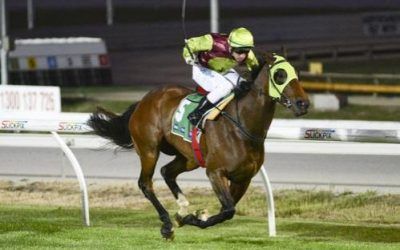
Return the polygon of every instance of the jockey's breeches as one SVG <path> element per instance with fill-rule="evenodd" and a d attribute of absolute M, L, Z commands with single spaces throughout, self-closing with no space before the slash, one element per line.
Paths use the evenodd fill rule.
<path fill-rule="evenodd" d="M 206 91 L 210 93 L 207 94 L 207 99 L 212 103 L 216 103 L 222 98 L 230 93 L 242 78 L 239 75 L 234 69 L 231 69 L 225 73 L 222 74 L 210 69 L 204 67 L 199 65 L 193 65 L 193 73 L 192 77 L 194 81 Z"/>

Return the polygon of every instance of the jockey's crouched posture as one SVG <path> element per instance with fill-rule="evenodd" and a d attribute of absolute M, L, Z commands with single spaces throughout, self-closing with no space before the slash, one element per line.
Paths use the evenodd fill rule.
<path fill-rule="evenodd" d="M 246 80 L 241 77 L 233 68 L 239 65 L 245 65 L 249 71 L 258 70 L 260 65 L 259 61 L 252 50 L 254 46 L 254 41 L 253 36 L 250 31 L 245 28 L 238 28 L 232 30 L 229 35 L 218 33 L 207 34 L 199 37 L 194 37 L 187 40 L 183 52 L 183 56 L 187 64 L 193 65 L 193 71 L 192 76 L 194 81 L 203 89 L 209 93 L 201 100 L 199 105 L 193 112 L 189 114 L 188 118 L 193 125 L 197 126 L 204 113 L 222 98 L 228 94 L 238 85 L 247 85 Z"/>

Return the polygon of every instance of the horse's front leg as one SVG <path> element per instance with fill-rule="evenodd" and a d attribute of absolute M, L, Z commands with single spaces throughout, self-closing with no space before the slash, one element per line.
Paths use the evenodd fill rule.
<path fill-rule="evenodd" d="M 177 176 L 183 172 L 193 170 L 199 166 L 192 164 L 188 164 L 187 159 L 181 155 L 177 155 L 175 159 L 166 165 L 161 168 L 161 174 L 174 196 L 179 207 L 178 215 L 183 216 L 188 214 L 189 201 L 186 198 L 181 189 L 178 185 L 176 181 Z"/>
<path fill-rule="evenodd" d="M 230 184 L 230 192 L 234 201 L 235 206 L 240 200 L 243 196 L 247 190 L 251 181 L 251 177 L 247 180 L 239 183 L 231 181 Z"/>
<path fill-rule="evenodd" d="M 216 171 L 211 171 L 207 173 L 213 188 L 222 206 L 222 207 L 219 213 L 215 215 L 210 217 L 206 220 L 201 220 L 194 215 L 190 214 L 184 217 L 177 216 L 178 223 L 181 225 L 185 225 L 185 224 L 197 226 L 201 228 L 206 228 L 233 218 L 235 211 L 235 203 L 230 192 L 229 187 L 229 182 L 227 178 L 220 169 Z"/>

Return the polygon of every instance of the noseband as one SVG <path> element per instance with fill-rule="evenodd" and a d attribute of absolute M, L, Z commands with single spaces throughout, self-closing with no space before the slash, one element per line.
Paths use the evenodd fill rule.
<path fill-rule="evenodd" d="M 282 92 L 283 93 L 279 93 L 281 94 L 280 98 L 273 98 L 272 96 L 272 100 L 275 102 L 278 102 L 279 103 L 283 106 L 289 109 L 292 107 L 292 103 L 289 97 L 288 97 Z"/>

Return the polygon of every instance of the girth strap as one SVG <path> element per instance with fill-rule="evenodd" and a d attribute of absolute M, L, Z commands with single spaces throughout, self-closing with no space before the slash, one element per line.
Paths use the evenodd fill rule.
<path fill-rule="evenodd" d="M 196 160 L 199 165 L 200 166 L 204 168 L 205 168 L 205 162 L 200 148 L 200 144 L 197 137 L 197 134 L 199 130 L 197 127 L 194 127 L 192 131 L 191 130 L 192 136 L 192 147 L 194 154 Z"/>

